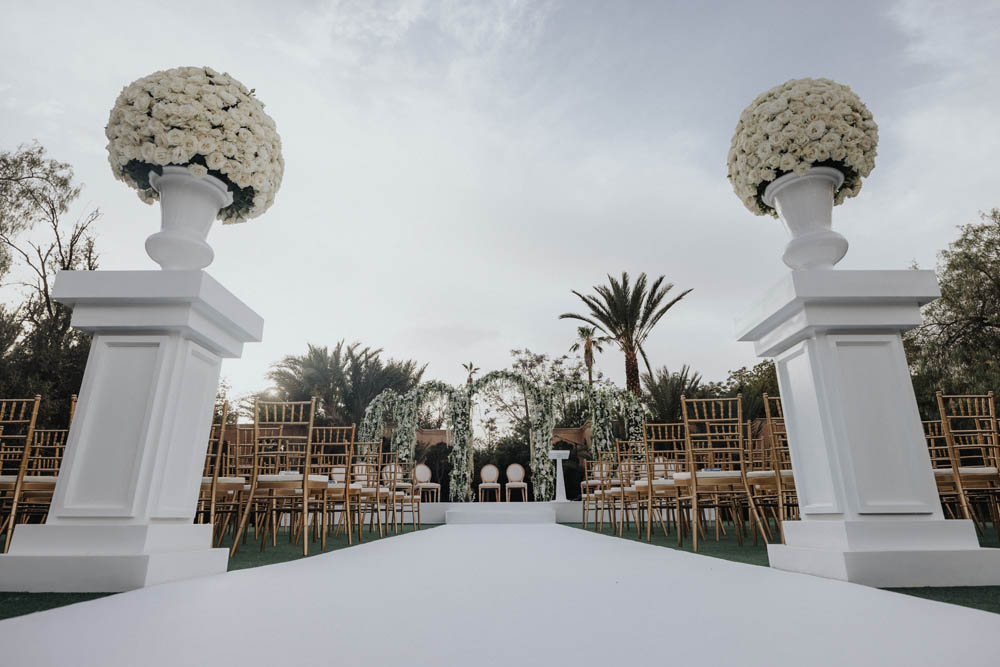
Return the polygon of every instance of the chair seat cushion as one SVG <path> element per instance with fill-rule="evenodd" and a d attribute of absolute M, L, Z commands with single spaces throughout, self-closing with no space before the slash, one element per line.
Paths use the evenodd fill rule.
<path fill-rule="evenodd" d="M 747 473 L 747 477 L 760 479 L 761 478 L 774 478 L 776 473 L 772 470 L 763 470 L 761 471 L 751 471 Z M 781 470 L 781 477 L 793 477 L 793 470 Z"/>
<path fill-rule="evenodd" d="M 495 488 L 499 489 L 501 487 L 500 483 L 496 482 L 481 482 L 478 488 Z"/>
<path fill-rule="evenodd" d="M 302 473 L 289 473 L 283 472 L 279 474 L 262 474 L 258 476 L 258 481 L 263 483 L 276 482 L 293 482 L 297 481 L 301 482 L 303 477 Z M 309 482 L 329 482 L 328 476 L 319 474 L 309 474 Z"/>
<path fill-rule="evenodd" d="M 670 487 L 675 486 L 674 480 L 670 479 L 665 479 L 662 478 L 658 479 L 653 479 L 653 487 Z M 648 486 L 648 481 L 644 479 L 635 481 L 635 487 L 643 488 Z"/>
<path fill-rule="evenodd" d="M 217 478 L 217 484 L 245 484 L 247 480 L 243 477 L 239 477 L 221 476 Z M 202 476 L 202 484 L 206 485 L 210 485 L 212 481 L 212 477 L 206 476 Z"/>
<path fill-rule="evenodd" d="M 977 474 L 988 475 L 995 475 L 999 473 L 997 467 L 991 466 L 970 466 L 968 467 L 959 467 L 959 473 L 963 475 L 973 475 Z M 942 476 L 952 475 L 954 470 L 950 467 L 946 468 L 939 468 L 934 470 L 935 475 Z"/>
<path fill-rule="evenodd" d="M 697 475 L 699 479 L 722 478 L 735 479 L 739 479 L 741 476 L 739 471 L 698 471 Z M 674 476 L 674 480 L 690 480 L 691 476 L 690 472 L 677 472 Z"/>
<path fill-rule="evenodd" d="M 58 476 L 52 475 L 26 475 L 22 478 L 24 483 L 48 483 L 55 484 Z M 17 475 L 15 474 L 5 474 L 0 476 L 0 483 L 12 484 L 16 483 Z"/>
<path fill-rule="evenodd" d="M 527 482 L 507 482 L 506 485 L 507 488 L 527 488 Z"/>
<path fill-rule="evenodd" d="M 421 482 L 416 485 L 417 488 L 422 489 L 438 489 L 442 487 L 439 483 L 427 482 Z"/>

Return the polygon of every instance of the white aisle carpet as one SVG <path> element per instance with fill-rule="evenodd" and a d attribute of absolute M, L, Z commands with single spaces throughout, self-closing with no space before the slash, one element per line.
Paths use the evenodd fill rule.
<path fill-rule="evenodd" d="M 448 525 L 289 563 L 163 585 L 0 622 L 0 661 L 5 667 L 49 665 L 97 666 L 360 665 L 583 665 L 665 664 L 695 667 L 718 665 L 961 665 L 965 667 L 999 664 L 1000 616 L 839 582 L 698 556 L 551 524 L 531 525 Z"/>

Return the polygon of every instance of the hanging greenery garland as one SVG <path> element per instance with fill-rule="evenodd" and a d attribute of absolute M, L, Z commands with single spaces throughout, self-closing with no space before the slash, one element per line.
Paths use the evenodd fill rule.
<path fill-rule="evenodd" d="M 471 420 L 472 398 L 492 383 L 508 382 L 522 390 L 527 398 L 529 413 L 528 424 L 533 452 L 531 471 L 533 496 L 536 501 L 550 500 L 554 489 L 554 463 L 548 456 L 555 426 L 558 402 L 568 396 L 584 394 L 588 403 L 592 426 L 592 447 L 595 452 L 612 451 L 615 446 L 614 424 L 619 418 L 624 422 L 626 439 L 642 440 L 643 408 L 638 398 L 631 392 L 612 386 L 592 386 L 575 377 L 562 380 L 537 382 L 513 371 L 497 370 L 482 376 L 470 384 L 454 387 L 441 382 L 426 382 L 402 395 L 390 389 L 383 392 L 370 403 L 359 431 L 360 441 L 380 443 L 387 423 L 394 423 L 390 447 L 403 462 L 413 461 L 421 407 L 426 401 L 436 395 L 446 398 L 448 420 L 452 438 L 449 460 L 452 466 L 450 477 L 450 501 L 462 501 L 470 497 L 470 467 L 473 436 Z"/>

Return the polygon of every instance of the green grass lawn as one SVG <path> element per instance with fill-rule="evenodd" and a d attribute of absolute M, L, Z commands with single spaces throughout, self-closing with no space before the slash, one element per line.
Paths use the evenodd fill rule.
<path fill-rule="evenodd" d="M 1000 614 L 1000 586 L 988 587 L 946 587 L 886 589 L 900 593 L 978 609 Z M 752 539 L 745 540 L 744 545 L 740 547 L 734 534 L 725 535 L 717 543 L 714 538 L 714 532 L 710 528 L 708 538 L 699 542 L 699 554 L 722 559 L 767 567 L 769 564 L 765 545 L 761 543 L 755 546 Z M 678 547 L 675 534 L 665 537 L 661 529 L 658 533 L 654 532 L 652 543 L 658 546 L 692 552 L 690 538 L 686 539 L 683 547 Z M 1000 544 L 995 533 L 988 530 L 985 535 L 980 537 L 980 543 L 982 547 L 1000 548 Z M 624 531 L 623 539 L 638 540 L 634 525 L 630 531 Z M 611 534 L 610 526 L 604 525 L 604 534 Z M 581 523 L 567 525 L 583 529 Z M 640 540 L 645 541 L 644 534 Z"/>
<path fill-rule="evenodd" d="M 12 593 L 0 592 L 0 619 L 13 617 L 111 595 L 113 593 Z M 295 560 L 303 558 L 301 544 L 297 545 L 290 543 L 286 532 L 279 534 L 276 546 L 267 545 L 265 550 L 261 551 L 259 542 L 249 539 L 229 561 L 228 571 L 250 568 Z M 310 544 L 310 556 L 326 553 L 349 547 L 347 537 L 342 534 L 337 536 L 329 535 L 325 552 L 319 551 L 319 542 Z M 366 530 L 364 534 L 365 542 L 392 537 L 393 533 L 389 532 L 385 537 L 380 538 Z M 425 524 L 423 530 L 434 526 Z M 223 546 L 231 547 L 231 540 Z M 411 532 L 408 526 L 404 533 Z M 354 545 L 358 544 L 355 534 Z"/>

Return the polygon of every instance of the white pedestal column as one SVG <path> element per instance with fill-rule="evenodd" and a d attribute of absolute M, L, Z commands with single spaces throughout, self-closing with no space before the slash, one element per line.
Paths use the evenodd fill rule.
<path fill-rule="evenodd" d="M 261 340 L 263 320 L 205 272 L 199 270 L 133 271 L 60 272 L 54 287 L 55 300 L 73 307 L 72 326 L 94 335 L 75 415 L 47 523 L 16 526 L 9 554 L 0 555 L 0 591 L 122 591 L 182 578 L 226 572 L 227 549 L 211 549 L 211 526 L 193 525 L 222 358 L 239 358 L 244 343 Z"/>
<path fill-rule="evenodd" d="M 739 341 L 753 341 L 758 355 L 775 359 L 802 521 L 784 522 L 786 545 L 768 545 L 771 567 L 882 587 L 1000 585 L 1000 549 L 980 549 L 972 522 L 943 518 L 900 334 L 921 324 L 920 306 L 940 296 L 933 271 L 872 271 L 796 270 L 774 287 L 738 325 Z"/>
<path fill-rule="evenodd" d="M 567 502 L 564 475 L 562 462 L 569 457 L 570 452 L 567 450 L 549 450 L 549 458 L 555 461 L 556 465 L 555 481 L 556 485 L 554 502 Z"/>

